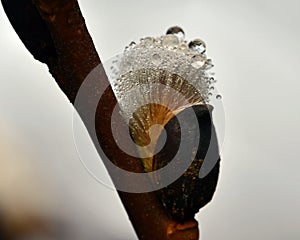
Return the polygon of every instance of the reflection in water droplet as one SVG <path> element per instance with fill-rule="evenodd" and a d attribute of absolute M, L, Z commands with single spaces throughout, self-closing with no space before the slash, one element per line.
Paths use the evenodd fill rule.
<path fill-rule="evenodd" d="M 217 99 L 219 100 L 223 98 L 222 97 L 221 95 L 217 95 L 216 98 Z"/>
<path fill-rule="evenodd" d="M 160 55 L 156 53 L 154 55 L 153 53 L 152 59 L 152 63 L 157 66 L 161 64 L 162 63 L 162 59 Z"/>
<path fill-rule="evenodd" d="M 167 30 L 166 34 L 169 35 L 167 34 L 172 34 L 176 36 L 179 40 L 179 41 L 183 41 L 185 37 L 185 33 L 184 33 L 183 29 L 177 26 L 173 26 L 175 27 L 171 27 Z"/>
<path fill-rule="evenodd" d="M 190 42 L 189 44 L 189 48 L 194 51 L 199 52 L 197 53 L 201 54 L 205 53 L 206 49 L 206 47 L 205 43 L 201 40 L 199 39 L 195 39 L 195 40 Z"/>

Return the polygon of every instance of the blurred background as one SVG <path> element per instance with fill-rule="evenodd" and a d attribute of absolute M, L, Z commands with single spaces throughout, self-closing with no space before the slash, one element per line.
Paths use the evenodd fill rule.
<path fill-rule="evenodd" d="M 178 25 L 185 29 L 187 40 L 199 37 L 206 41 L 208 55 L 214 60 L 218 91 L 222 94 L 226 121 L 225 138 L 222 148 L 221 175 L 213 201 L 197 214 L 200 225 L 201 240 L 263 239 L 282 240 L 298 240 L 300 236 L 300 173 L 300 163 L 298 154 L 300 130 L 299 90 L 300 86 L 300 17 L 299 12 L 300 2 L 296 0 L 258 0 L 254 1 L 238 0 L 217 1 L 213 0 L 166 1 L 118 0 L 88 0 L 79 2 L 88 27 L 100 56 L 104 61 L 121 52 L 128 43 L 145 36 L 160 36 L 169 26 Z M 14 226 L 23 235 L 23 239 L 35 239 L 114 240 L 137 239 L 116 192 L 98 182 L 89 174 L 80 161 L 73 138 L 72 127 L 73 109 L 48 72 L 46 66 L 34 60 L 18 38 L 1 7 L 0 12 L 0 82 L 0 222 L 7 232 Z M 42 233 L 31 234 L 38 225 Z M 83 134 L 87 147 L 91 144 L 88 138 Z"/>

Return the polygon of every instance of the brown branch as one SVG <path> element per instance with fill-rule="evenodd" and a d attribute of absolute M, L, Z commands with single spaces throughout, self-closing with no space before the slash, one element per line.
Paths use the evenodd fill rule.
<path fill-rule="evenodd" d="M 2 0 L 3 7 L 17 33 L 28 49 L 36 59 L 47 64 L 51 73 L 62 90 L 66 95 L 72 104 L 74 103 L 77 92 L 83 81 L 90 71 L 101 63 L 87 29 L 76 0 L 32 0 Z M 154 193 L 128 193 L 118 191 L 119 195 L 122 201 L 137 234 L 140 239 L 150 240 L 155 239 L 169 239 L 175 240 L 184 239 L 195 240 L 199 237 L 197 222 L 193 220 L 180 224 L 169 217 Z M 143 172 L 138 160 L 122 152 L 117 146 L 112 136 L 110 128 L 112 111 L 117 102 L 111 88 L 108 88 L 103 95 L 97 109 L 96 118 L 96 124 L 97 136 L 103 148 L 106 155 L 118 166 L 135 172 Z M 83 108 L 77 109 L 89 132 L 93 131 L 87 123 L 88 118 L 85 114 L 84 108 L 89 108 L 89 98 L 92 96 L 87 95 L 86 104 Z M 123 122 L 121 116 L 118 116 L 119 135 L 121 136 L 126 133 L 127 127 Z M 105 75 L 102 75 L 101 81 L 108 81 Z M 92 137 L 94 142 L 98 140 Z"/>

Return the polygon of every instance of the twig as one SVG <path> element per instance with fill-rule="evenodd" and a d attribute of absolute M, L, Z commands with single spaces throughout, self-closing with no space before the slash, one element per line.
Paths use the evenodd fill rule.
<path fill-rule="evenodd" d="M 101 63 L 85 24 L 76 0 L 1 0 L 7 15 L 20 38 L 28 49 L 36 59 L 47 64 L 51 73 L 62 90 L 66 95 L 71 103 L 74 103 L 77 92 L 83 81 L 90 71 Z M 140 239 L 150 240 L 155 239 L 166 239 L 175 240 L 184 239 L 195 240 L 199 238 L 198 227 L 197 221 L 193 220 L 180 224 L 170 218 L 157 199 L 155 193 L 129 193 L 118 191 L 120 197 L 137 234 Z M 96 124 L 97 136 L 108 158 L 118 166 L 134 172 L 143 172 L 138 160 L 122 152 L 117 146 L 112 136 L 110 128 L 111 114 L 114 107 L 117 103 L 116 99 L 111 88 L 108 88 L 103 95 L 97 109 L 96 116 Z M 123 122 L 121 116 L 118 116 L 120 137 L 127 131 L 127 127 Z M 87 117 L 83 109 L 77 109 L 84 123 L 86 123 Z M 105 75 L 103 75 L 101 81 L 108 81 Z M 86 108 L 88 108 L 89 96 L 87 95 Z M 86 124 L 88 131 L 90 132 L 93 130 Z M 98 140 L 94 138 L 93 141 Z"/>

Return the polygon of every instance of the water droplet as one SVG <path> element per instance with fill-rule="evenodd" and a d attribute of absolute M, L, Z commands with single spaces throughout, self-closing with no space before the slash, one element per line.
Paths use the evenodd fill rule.
<path fill-rule="evenodd" d="M 146 46 L 151 47 L 153 47 L 155 43 L 155 39 L 152 37 L 147 37 L 142 39 L 141 38 L 141 43 Z"/>
<path fill-rule="evenodd" d="M 157 66 L 161 64 L 162 63 L 162 59 L 160 55 L 156 53 L 152 55 L 152 63 Z"/>
<path fill-rule="evenodd" d="M 208 94 L 208 96 L 212 96 L 213 95 L 210 91 Z"/>
<path fill-rule="evenodd" d="M 205 53 L 206 49 L 206 45 L 205 44 L 202 40 L 198 39 L 196 39 L 192 41 L 189 44 L 189 48 L 194 51 L 199 52 L 197 53 L 201 54 Z"/>
<path fill-rule="evenodd" d="M 172 34 L 176 36 L 177 37 L 179 41 L 183 41 L 185 37 L 185 34 L 182 28 L 181 28 L 177 26 L 173 26 L 175 27 L 171 27 L 167 30 L 166 34 L 169 35 L 167 34 Z"/>
<path fill-rule="evenodd" d="M 212 86 L 211 85 L 210 90 L 214 90 L 214 87 Z"/>
<path fill-rule="evenodd" d="M 136 45 L 137 44 L 133 41 L 128 45 L 132 47 Z"/>
<path fill-rule="evenodd" d="M 179 42 L 178 38 L 174 35 L 170 34 L 169 35 L 163 36 L 162 41 L 162 45 L 165 47 L 170 48 L 174 48 L 178 46 Z"/>
<path fill-rule="evenodd" d="M 185 52 L 189 51 L 188 50 L 187 44 L 183 43 L 181 43 L 179 47 L 180 49 L 181 50 Z"/>
<path fill-rule="evenodd" d="M 208 59 L 205 64 L 205 68 L 206 70 L 210 69 L 214 66 L 211 59 Z"/>
<path fill-rule="evenodd" d="M 198 69 L 202 67 L 202 65 L 203 67 L 205 63 L 205 59 L 200 56 L 193 56 L 191 65 L 195 68 Z"/>
<path fill-rule="evenodd" d="M 219 100 L 223 98 L 222 97 L 221 95 L 217 95 L 216 98 L 217 99 Z"/>
<path fill-rule="evenodd" d="M 129 50 L 135 47 L 136 45 L 136 44 L 133 40 L 126 49 L 125 47 L 125 50 Z"/>

